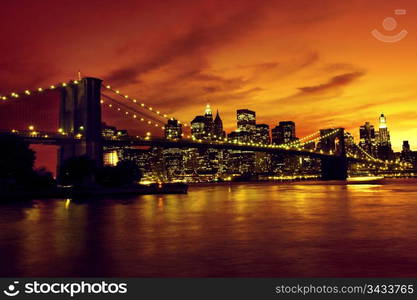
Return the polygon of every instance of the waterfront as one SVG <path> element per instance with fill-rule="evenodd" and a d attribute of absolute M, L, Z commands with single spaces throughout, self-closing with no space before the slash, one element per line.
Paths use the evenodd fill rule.
<path fill-rule="evenodd" d="M 346 185 L 334 183 L 294 183 L 290 184 L 250 183 L 192 186 L 187 195 L 148 195 L 83 203 L 66 200 L 36 200 L 29 203 L 5 204 L 0 205 L 0 276 L 66 276 L 215 277 L 306 277 L 361 276 L 386 277 L 417 276 L 417 225 L 415 221 L 417 210 L 417 179 L 393 180 L 383 185 Z"/>

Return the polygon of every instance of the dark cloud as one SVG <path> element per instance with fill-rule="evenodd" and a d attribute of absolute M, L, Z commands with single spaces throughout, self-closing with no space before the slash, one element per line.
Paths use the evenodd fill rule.
<path fill-rule="evenodd" d="M 197 24 L 186 33 L 172 40 L 156 50 L 156 52 L 147 59 L 138 61 L 129 65 L 115 70 L 107 76 L 108 80 L 120 85 L 126 85 L 137 82 L 138 78 L 143 74 L 158 69 L 171 63 L 176 59 L 185 57 L 192 60 L 194 56 L 204 56 L 218 47 L 223 46 L 241 37 L 250 30 L 254 28 L 262 13 L 260 8 L 251 7 L 233 15 L 220 22 L 216 23 L 201 22 Z"/>
<path fill-rule="evenodd" d="M 303 87 L 297 88 L 303 93 L 317 93 L 326 91 L 343 86 L 350 84 L 352 82 L 360 77 L 364 75 L 364 72 L 358 72 L 360 71 L 357 72 L 347 73 L 339 75 L 333 77 L 327 82 L 323 84 L 312 86 Z"/>

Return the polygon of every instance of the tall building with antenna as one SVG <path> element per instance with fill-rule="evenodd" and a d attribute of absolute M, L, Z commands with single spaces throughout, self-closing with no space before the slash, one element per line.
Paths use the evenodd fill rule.
<path fill-rule="evenodd" d="M 391 145 L 390 136 L 389 131 L 387 125 L 387 121 L 386 116 L 382 113 L 379 118 L 379 122 L 378 143 L 378 157 L 381 159 L 388 160 L 393 159 L 394 154 Z"/>
<path fill-rule="evenodd" d="M 390 135 L 387 126 L 387 121 L 385 115 L 382 113 L 379 118 L 379 144 L 382 145 L 391 145 L 390 139 Z"/>

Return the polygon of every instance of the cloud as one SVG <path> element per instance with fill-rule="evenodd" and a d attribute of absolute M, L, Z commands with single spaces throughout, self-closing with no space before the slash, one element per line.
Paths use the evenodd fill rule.
<path fill-rule="evenodd" d="M 319 85 L 302 87 L 298 88 L 302 93 L 318 93 L 323 92 L 344 86 L 346 86 L 360 77 L 364 75 L 364 72 L 357 71 L 357 72 L 346 73 L 332 77 L 328 82 Z"/>
<path fill-rule="evenodd" d="M 173 39 L 158 49 L 155 49 L 155 53 L 146 59 L 137 61 L 129 65 L 117 69 L 111 72 L 107 77 L 109 81 L 121 85 L 126 85 L 137 82 L 139 77 L 144 74 L 158 69 L 171 63 L 177 59 L 185 57 L 192 60 L 196 56 L 204 56 L 218 47 L 223 46 L 241 37 L 254 28 L 262 13 L 259 8 L 251 7 L 233 15 L 219 22 L 200 22 L 191 28 L 188 32 Z"/>

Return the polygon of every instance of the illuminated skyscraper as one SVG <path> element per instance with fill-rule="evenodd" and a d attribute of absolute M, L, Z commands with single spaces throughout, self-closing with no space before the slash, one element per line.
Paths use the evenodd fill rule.
<path fill-rule="evenodd" d="M 205 113 L 204 116 L 206 119 L 206 132 L 208 136 L 212 136 L 213 134 L 213 117 L 211 108 L 209 104 L 207 104 L 205 109 Z"/>
<path fill-rule="evenodd" d="M 360 127 L 360 140 L 359 145 L 368 153 L 373 156 L 377 155 L 376 154 L 377 147 L 376 140 L 376 133 L 373 125 L 370 124 L 370 122 L 365 122 L 365 124 Z"/>
<path fill-rule="evenodd" d="M 212 116 L 212 112 L 211 108 L 209 104 L 207 104 L 205 110 L 205 117 L 211 120 L 213 120 Z"/>
<path fill-rule="evenodd" d="M 281 121 L 283 122 L 279 122 L 279 125 L 272 129 L 272 143 L 275 144 L 279 145 L 280 144 L 284 144 L 292 142 L 296 140 L 295 125 L 296 124 L 292 121 Z"/>
<path fill-rule="evenodd" d="M 191 122 L 191 132 L 193 137 L 197 139 L 203 139 L 207 137 L 208 136 L 207 132 L 206 119 L 204 116 L 196 116 Z"/>
<path fill-rule="evenodd" d="M 383 146 L 390 145 L 391 145 L 389 132 L 387 126 L 386 118 L 383 113 L 381 115 L 379 118 L 379 144 Z"/>
<path fill-rule="evenodd" d="M 378 143 L 378 157 L 381 159 L 388 160 L 393 159 L 394 155 L 393 151 L 391 147 L 390 136 L 387 126 L 387 123 L 386 118 L 384 114 L 381 114 L 379 118 L 379 122 Z"/>
<path fill-rule="evenodd" d="M 241 109 L 237 110 L 237 130 L 240 132 L 246 132 L 255 133 L 256 125 L 256 113 L 253 111 L 246 109 Z"/>
<path fill-rule="evenodd" d="M 213 135 L 214 127 L 212 113 L 210 106 L 211 105 L 207 105 L 205 109 L 205 114 L 202 116 L 197 116 L 192 120 L 191 125 L 191 132 L 193 137 L 197 139 L 211 139 Z"/>
<path fill-rule="evenodd" d="M 170 119 L 165 126 L 165 138 L 170 140 L 177 139 L 181 139 L 182 135 L 182 124 L 179 123 L 178 120 L 172 119 Z"/>
<path fill-rule="evenodd" d="M 256 129 L 254 137 L 254 142 L 264 144 L 270 144 L 269 125 L 265 124 L 256 124 Z"/>
<path fill-rule="evenodd" d="M 402 150 L 401 155 L 400 153 L 400 158 L 403 162 L 407 162 L 413 165 L 407 168 L 416 169 L 417 167 L 417 152 L 411 150 L 410 145 L 408 141 L 403 141 Z"/>

